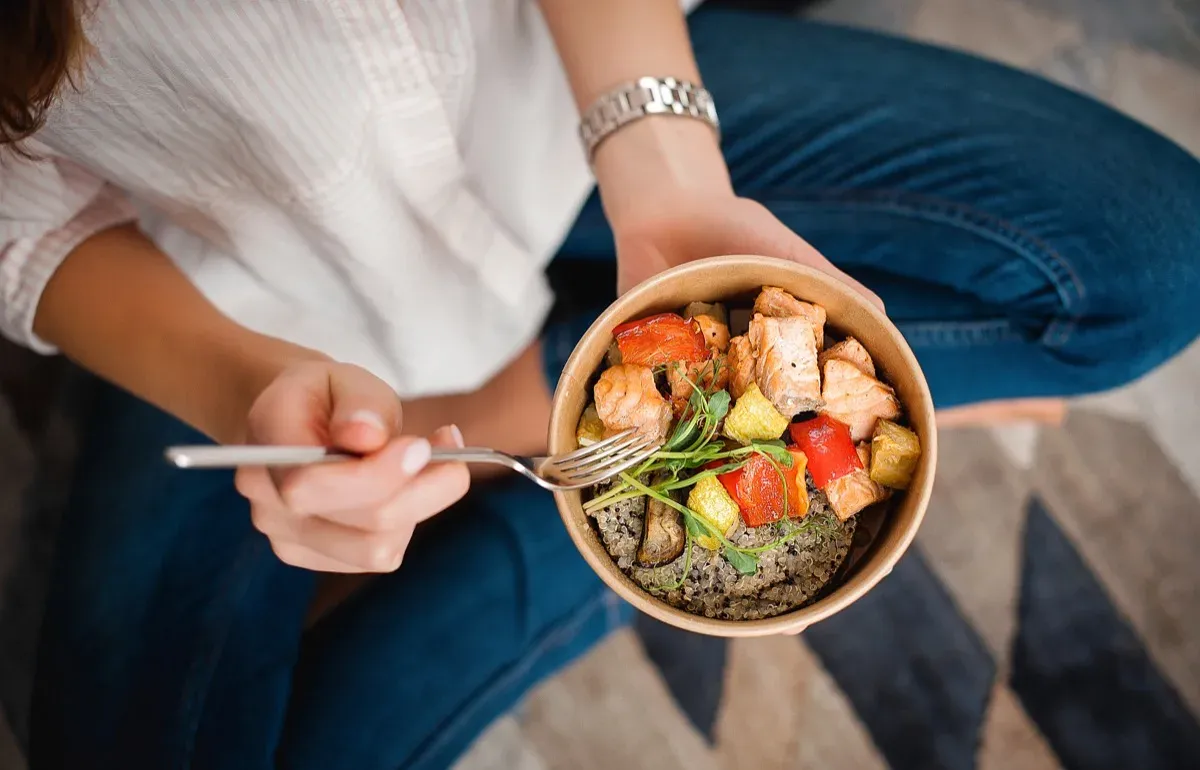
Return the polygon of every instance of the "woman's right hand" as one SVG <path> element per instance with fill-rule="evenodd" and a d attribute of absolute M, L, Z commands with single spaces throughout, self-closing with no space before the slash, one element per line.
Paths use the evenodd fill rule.
<path fill-rule="evenodd" d="M 237 490 L 250 501 L 254 526 L 269 538 L 274 552 L 286 563 L 315 571 L 349 573 L 393 571 L 399 566 L 416 525 L 452 505 L 466 494 L 471 479 L 465 465 L 454 463 L 429 464 L 431 446 L 463 446 L 457 427 L 445 426 L 426 438 L 401 434 L 402 412 L 399 398 L 387 384 L 357 366 L 327 362 L 307 362 L 285 370 L 258 396 L 247 418 L 248 443 L 328 446 L 362 455 L 362 459 L 287 469 L 241 468 L 236 475 Z"/>

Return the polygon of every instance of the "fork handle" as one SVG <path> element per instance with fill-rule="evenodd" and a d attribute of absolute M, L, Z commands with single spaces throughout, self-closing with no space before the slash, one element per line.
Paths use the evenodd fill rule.
<path fill-rule="evenodd" d="M 299 446 L 217 445 L 171 446 L 165 453 L 168 461 L 180 468 L 193 469 L 230 469 L 243 466 L 290 467 L 338 462 L 356 459 L 360 456 L 323 447 Z M 433 447 L 431 462 L 454 461 L 472 463 L 492 463 L 507 464 L 503 457 L 493 450 L 481 448 L 455 448 Z"/>

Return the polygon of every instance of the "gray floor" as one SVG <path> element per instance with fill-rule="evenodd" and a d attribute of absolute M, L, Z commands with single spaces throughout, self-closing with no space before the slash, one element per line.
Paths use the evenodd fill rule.
<path fill-rule="evenodd" d="M 946 465 L 936 504 L 920 537 L 922 553 L 1003 670 L 1007 665 L 1018 579 L 1016 534 L 1026 514 L 1022 504 L 1031 490 L 1039 494 L 1194 715 L 1200 712 L 1200 649 L 1187 632 L 1189 618 L 1200 617 L 1200 572 L 1191 564 L 1200 539 L 1195 514 L 1200 507 L 1200 408 L 1194 398 L 1200 378 L 1200 346 L 1130 388 L 1077 403 L 1066 427 L 1048 431 L 1022 426 L 1002 430 L 953 432 L 944 438 Z M 804 640 L 783 639 L 731 644 L 715 740 L 706 740 L 685 717 L 631 634 L 622 633 L 570 670 L 533 693 L 521 711 L 498 722 L 460 763 L 460 770 L 640 767 L 671 768 L 811 767 L 883 768 L 888 765 L 846 697 Z M 825 19 L 881 29 L 966 49 L 1045 75 L 1113 103 L 1200 153 L 1200 3 L 1195 0 L 831 0 L 816 13 Z M 1063 765 L 1000 676 L 990 700 L 975 766 L 989 770 L 1055 768 Z M 8 405 L 0 398 L 0 548 L 5 541 L 31 468 L 31 451 L 19 441 Z M 1143 530 L 1157 534 L 1154 547 L 1131 547 L 1121 528 L 1105 524 L 1130 509 Z M 24 767 L 0 713 L 0 770 Z M 1107 480 L 1131 469 L 1157 492 L 1134 500 L 1128 490 Z M 0 551 L 0 578 L 14 556 Z"/>

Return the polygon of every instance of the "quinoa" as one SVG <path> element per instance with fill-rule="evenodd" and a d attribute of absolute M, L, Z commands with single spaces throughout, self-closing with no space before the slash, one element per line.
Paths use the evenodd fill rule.
<path fill-rule="evenodd" d="M 810 603 L 836 575 L 849 553 L 856 528 L 856 516 L 841 523 L 830 509 L 825 495 L 815 488 L 808 475 L 810 510 L 802 522 L 806 531 L 780 546 L 760 554 L 759 568 L 754 575 L 741 575 L 718 551 L 711 551 L 693 544 L 689 574 L 680 587 L 666 592 L 661 587 L 679 583 L 685 556 L 656 569 L 639 566 L 635 557 L 641 540 L 646 498 L 636 498 L 618 502 L 591 513 L 601 540 L 619 568 L 637 584 L 669 604 L 706 617 L 727 620 L 752 620 L 776 616 Z M 747 529 L 740 521 L 729 540 L 742 547 L 763 546 L 779 538 L 784 531 L 779 524 Z"/>

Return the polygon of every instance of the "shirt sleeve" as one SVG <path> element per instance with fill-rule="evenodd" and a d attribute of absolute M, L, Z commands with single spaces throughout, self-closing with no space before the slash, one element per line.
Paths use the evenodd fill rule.
<path fill-rule="evenodd" d="M 44 354 L 55 353 L 55 349 L 33 333 L 33 321 L 40 298 L 51 276 L 75 246 L 101 230 L 136 219 L 136 210 L 122 192 L 77 164 L 61 158 L 43 156 L 35 161 L 6 151 L 0 158 L 0 334 L 22 345 Z M 37 146 L 31 148 L 36 153 L 42 152 Z"/>

